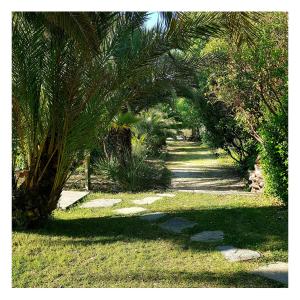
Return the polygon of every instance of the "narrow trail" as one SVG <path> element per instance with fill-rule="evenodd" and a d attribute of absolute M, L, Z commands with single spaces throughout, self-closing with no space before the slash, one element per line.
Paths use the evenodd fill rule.
<path fill-rule="evenodd" d="M 225 155 L 221 155 L 217 158 L 210 148 L 191 142 L 170 142 L 168 145 L 169 158 L 166 164 L 172 173 L 171 187 L 175 190 L 182 191 L 200 193 L 235 194 L 243 194 L 247 195 L 252 193 L 245 191 L 245 184 L 238 175 L 231 162 Z"/>

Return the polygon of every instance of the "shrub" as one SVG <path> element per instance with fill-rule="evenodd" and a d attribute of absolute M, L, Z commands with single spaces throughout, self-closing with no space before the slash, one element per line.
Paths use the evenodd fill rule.
<path fill-rule="evenodd" d="M 147 161 L 144 156 L 132 155 L 131 159 L 127 162 L 125 166 L 120 164 L 116 159 L 112 157 L 99 160 L 96 166 L 98 172 L 104 176 L 118 185 L 122 190 L 127 191 L 132 191 L 132 192 L 152 189 L 159 188 L 166 188 L 170 181 L 170 172 L 167 170 L 162 162 L 152 161 Z"/>
<path fill-rule="evenodd" d="M 143 147 L 146 151 L 147 155 L 152 157 L 156 157 L 160 155 L 163 149 L 166 144 L 166 139 L 169 137 L 175 137 L 177 131 L 173 128 L 176 123 L 173 118 L 169 118 L 167 114 L 155 108 L 150 109 L 139 114 L 139 122 L 135 123 L 132 128 L 134 135 L 135 139 L 132 140 L 133 146 Z"/>
<path fill-rule="evenodd" d="M 265 191 L 269 194 L 279 198 L 286 203 L 288 202 L 288 117 L 287 113 L 281 112 L 280 114 L 271 117 L 262 128 L 261 133 L 264 143 L 260 150 L 261 150 L 262 166 L 264 171 L 265 181 L 266 182 Z"/>

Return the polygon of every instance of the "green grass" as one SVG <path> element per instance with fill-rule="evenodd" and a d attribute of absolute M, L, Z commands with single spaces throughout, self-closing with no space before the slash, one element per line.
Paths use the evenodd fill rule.
<path fill-rule="evenodd" d="M 203 194 L 177 193 L 175 198 L 164 198 L 146 207 L 151 211 L 162 211 L 168 214 L 161 222 L 170 217 L 179 216 L 198 222 L 197 226 L 178 235 L 163 232 L 158 226 L 141 220 L 136 216 L 117 216 L 111 208 L 82 209 L 77 206 L 67 211 L 55 211 L 52 219 L 46 224 L 45 228 L 28 232 L 13 232 L 13 287 L 20 287 L 284 287 L 282 284 L 250 274 L 249 271 L 266 263 L 278 261 L 287 261 L 287 210 L 282 208 L 275 200 L 260 196 L 256 197 L 236 196 L 232 195 L 222 196 Z M 231 263 L 227 261 L 214 248 L 221 244 L 229 244 L 239 247 L 257 250 L 262 254 L 262 258 L 252 261 Z M 190 235 L 203 230 L 223 230 L 225 234 L 224 242 L 205 244 L 188 241 Z M 90 194 L 85 201 L 95 198 L 121 198 L 124 200 L 113 208 L 135 206 L 131 201 L 154 193 L 124 194 Z"/>
<path fill-rule="evenodd" d="M 208 147 L 194 142 L 168 142 L 168 167 L 172 169 L 172 168 L 176 168 L 180 165 L 181 166 L 188 165 L 186 166 L 200 167 L 213 166 L 225 168 L 234 168 L 235 164 L 234 160 L 229 156 L 228 156 L 224 150 L 218 149 L 214 151 Z M 216 159 L 215 153 L 218 153 L 219 157 Z"/>
<path fill-rule="evenodd" d="M 43 229 L 25 232 L 19 231 L 13 232 L 13 287 L 20 287 L 283 287 L 285 285 L 248 273 L 252 270 L 267 263 L 288 260 L 288 236 L 287 209 L 283 208 L 275 199 L 259 196 L 222 195 L 208 194 L 176 193 L 176 197 L 161 199 L 149 206 L 144 206 L 150 212 L 160 211 L 167 214 L 160 222 L 178 216 L 197 222 L 197 226 L 178 235 L 165 232 L 158 227 L 158 223 L 151 223 L 141 220 L 136 216 L 119 216 L 113 212 L 115 208 L 135 206 L 131 201 L 155 194 L 150 193 L 121 193 L 117 194 L 99 193 L 90 194 L 84 201 L 99 198 L 120 198 L 124 200 L 113 208 L 80 209 L 79 205 L 67 211 L 56 211 Z M 205 174 L 205 167 L 210 167 L 218 178 L 224 168 L 233 169 L 233 162 L 223 152 L 218 159 L 209 148 L 193 143 L 177 143 L 168 144 L 169 154 L 168 163 L 170 167 L 199 167 Z M 222 244 L 259 251 L 263 255 L 258 260 L 230 263 L 214 248 Z M 190 242 L 190 235 L 204 230 L 222 230 L 225 234 L 224 242 L 204 244 L 197 242 Z"/>

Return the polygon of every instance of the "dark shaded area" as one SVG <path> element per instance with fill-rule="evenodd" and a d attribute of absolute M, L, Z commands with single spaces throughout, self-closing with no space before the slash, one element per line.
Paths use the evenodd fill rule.
<path fill-rule="evenodd" d="M 203 251 L 215 251 L 216 246 L 222 244 L 231 244 L 239 248 L 246 248 L 261 251 L 287 250 L 288 236 L 287 210 L 281 207 L 275 206 L 271 207 L 224 208 L 175 211 L 166 215 L 155 223 L 144 221 L 137 216 L 122 216 L 85 218 L 64 220 L 54 218 L 48 221 L 44 228 L 36 230 L 31 230 L 31 233 L 49 236 L 59 236 L 64 238 L 54 241 L 59 245 L 75 245 L 88 246 L 96 244 L 111 244 L 117 242 L 130 243 L 139 240 L 167 240 L 172 242 L 179 251 L 191 250 L 196 252 Z M 243 287 L 284 287 L 284 285 L 249 273 L 238 273 L 222 274 L 210 272 L 181 272 L 177 273 L 172 271 L 172 276 L 180 281 L 196 281 L 209 283 L 213 282 L 218 286 Z M 199 224 L 195 227 L 187 229 L 180 234 L 174 234 L 164 231 L 157 225 L 172 217 L 182 217 Z M 223 243 L 199 243 L 190 241 L 190 235 L 205 230 L 222 230 L 225 234 Z M 154 278 L 162 282 L 169 279 L 168 274 L 153 270 L 153 274 L 145 273 L 132 274 L 131 278 L 137 281 L 137 287 L 140 280 L 149 280 Z M 52 246 L 52 239 L 44 239 L 44 246 Z M 120 283 L 127 280 L 120 274 Z M 104 273 L 101 278 L 108 280 Z M 175 279 L 173 287 L 177 285 Z"/>
<path fill-rule="evenodd" d="M 255 249 L 264 245 L 270 239 L 274 240 L 275 244 L 271 250 L 282 249 L 287 249 L 287 236 L 288 232 L 287 215 L 287 210 L 280 207 L 255 207 L 253 208 L 223 208 L 196 210 L 175 211 L 160 219 L 157 223 L 161 223 L 171 217 L 183 217 L 191 221 L 198 222 L 198 225 L 185 231 L 188 235 L 204 230 L 222 230 L 225 234 L 224 244 L 233 244 L 238 247 L 244 247 Z M 52 236 L 63 236 L 77 239 L 77 241 L 68 241 L 68 243 L 78 242 L 87 244 L 94 243 L 109 243 L 117 241 L 124 241 L 129 242 L 136 239 L 145 240 L 154 240 L 159 239 L 173 240 L 181 245 L 181 243 L 188 244 L 189 248 L 193 243 L 187 242 L 187 235 L 182 234 L 178 235 L 165 232 L 158 227 L 149 222 L 141 220 L 138 216 L 113 216 L 111 217 L 103 217 L 72 219 L 65 220 L 53 218 L 47 222 L 44 228 L 30 231 L 33 233 Z M 211 244 L 204 244 L 196 243 L 192 248 L 196 250 L 211 248 Z"/>
<path fill-rule="evenodd" d="M 219 168 L 206 168 L 200 171 L 194 170 L 188 170 L 177 168 L 179 169 L 174 169 L 172 170 L 172 174 L 173 178 L 205 178 L 210 179 L 208 178 L 217 179 L 222 179 L 223 177 L 227 178 L 229 174 L 230 175 L 236 175 L 236 173 L 233 169 Z"/>
<path fill-rule="evenodd" d="M 270 283 L 274 288 L 286 287 L 284 284 L 244 272 L 219 273 L 209 272 L 199 272 L 175 271 L 169 272 L 154 269 L 150 271 L 137 273 L 130 273 L 130 280 L 127 274 L 114 274 L 113 280 L 117 282 L 130 282 L 131 287 L 141 287 L 141 282 L 159 282 L 160 285 L 163 285 L 165 280 L 168 284 L 168 287 L 176 288 L 181 287 L 188 287 L 192 284 L 193 287 L 205 287 L 210 286 L 213 282 L 216 287 L 247 288 L 257 288 L 258 286 L 261 288 L 270 288 Z M 101 280 L 103 282 L 110 282 L 112 278 L 109 274 L 104 274 L 97 276 L 97 280 Z M 202 283 L 198 286 L 194 286 L 197 282 Z M 177 286 L 180 281 L 181 285 Z M 107 287 L 110 287 L 109 283 Z"/>

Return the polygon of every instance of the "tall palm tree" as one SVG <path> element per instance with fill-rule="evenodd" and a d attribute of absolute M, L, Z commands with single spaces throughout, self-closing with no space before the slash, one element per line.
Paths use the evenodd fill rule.
<path fill-rule="evenodd" d="M 70 172 L 70 167 L 78 151 L 82 151 L 91 148 L 95 136 L 105 132 L 112 120 L 124 103 L 136 98 L 134 84 L 145 70 L 171 49 L 188 47 L 190 39 L 219 32 L 229 24 L 235 24 L 232 20 L 224 22 L 225 18 L 218 14 L 197 14 L 193 15 L 183 14 L 165 13 L 166 21 L 163 26 L 159 24 L 152 31 L 141 28 L 149 14 L 145 12 L 130 13 L 114 12 L 104 12 L 96 13 L 86 12 L 44 13 L 13 13 L 12 60 L 13 66 L 12 75 L 13 160 L 21 153 L 27 170 L 24 176 L 24 181 L 20 183 L 14 172 L 13 209 L 13 220 L 15 224 L 34 225 L 45 219 L 56 207 L 64 184 Z M 230 30 L 236 30 L 233 25 Z"/>
<path fill-rule="evenodd" d="M 123 54 L 129 51 L 121 51 L 125 46 L 130 48 L 131 34 L 145 22 L 146 13 L 82 13 L 78 14 L 68 13 L 43 13 L 39 14 L 17 13 L 13 17 L 13 119 L 13 139 L 17 150 L 22 153 L 28 169 L 24 181 L 20 184 L 16 184 L 13 196 L 13 220 L 18 223 L 33 224 L 46 218 L 56 207 L 63 186 L 69 173 L 70 166 L 78 151 L 88 149 L 91 145 L 96 132 L 104 132 L 125 98 L 119 95 L 121 87 L 129 84 L 131 78 L 151 60 L 157 56 L 159 51 L 151 43 L 151 48 L 141 45 L 144 49 L 137 53 L 134 60 Z"/>

